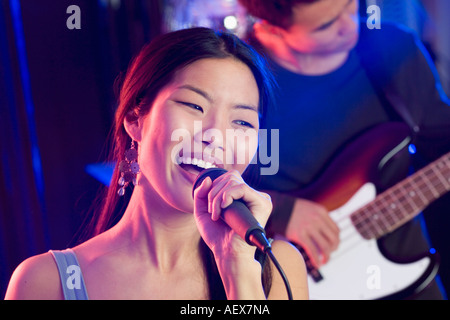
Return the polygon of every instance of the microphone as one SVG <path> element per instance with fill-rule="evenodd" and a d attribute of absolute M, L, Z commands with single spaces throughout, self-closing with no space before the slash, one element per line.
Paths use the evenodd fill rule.
<path fill-rule="evenodd" d="M 267 254 L 279 272 L 285 284 L 289 300 L 293 299 L 292 293 L 289 282 L 281 266 L 272 252 L 271 244 L 266 237 L 265 231 L 252 214 L 246 205 L 242 200 L 234 200 L 232 204 L 222 210 L 220 217 L 225 223 L 250 245 L 255 246 L 265 254 Z M 227 172 L 225 169 L 217 168 L 211 168 L 201 171 L 193 185 L 192 194 L 194 194 L 195 189 L 203 182 L 205 178 L 210 177 L 212 181 Z"/>
<path fill-rule="evenodd" d="M 232 204 L 222 210 L 220 217 L 223 221 L 243 239 L 250 245 L 255 246 L 264 253 L 271 250 L 271 245 L 266 236 L 264 228 L 262 227 L 254 217 L 244 202 L 240 200 L 234 200 Z M 208 176 L 213 181 L 220 176 L 227 172 L 225 169 L 217 168 L 211 168 L 203 170 L 199 175 L 194 183 L 192 191 L 193 195 L 195 190 Z"/>

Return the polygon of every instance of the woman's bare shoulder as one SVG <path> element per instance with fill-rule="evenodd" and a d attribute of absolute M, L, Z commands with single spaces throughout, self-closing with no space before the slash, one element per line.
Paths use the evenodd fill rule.
<path fill-rule="evenodd" d="M 57 267 L 52 255 L 49 251 L 42 254 L 30 257 L 22 262 L 15 270 L 10 280 L 6 294 L 4 299 L 33 300 L 38 300 L 42 299 L 47 300 L 62 299 L 63 297 L 60 279 Z"/>
<path fill-rule="evenodd" d="M 282 268 L 290 284 L 290 285 L 294 299 L 308 299 L 307 273 L 305 263 L 303 258 L 299 251 L 294 246 L 288 242 L 283 240 L 275 240 L 272 244 L 272 252 Z M 269 299 L 283 299 L 287 298 L 286 288 L 285 287 L 284 282 L 274 265 L 272 263 L 272 272 L 273 276 L 272 283 L 272 288 L 269 295 Z"/>

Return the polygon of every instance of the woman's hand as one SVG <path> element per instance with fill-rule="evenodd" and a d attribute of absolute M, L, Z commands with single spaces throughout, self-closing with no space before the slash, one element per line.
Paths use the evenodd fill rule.
<path fill-rule="evenodd" d="M 235 200 L 241 200 L 245 202 L 250 211 L 258 222 L 264 227 L 268 219 L 272 209 L 272 203 L 268 194 L 256 191 L 247 185 L 242 178 L 238 171 L 230 171 L 212 181 L 208 176 L 194 192 L 194 213 L 201 236 L 214 254 L 221 255 L 238 255 L 242 253 L 252 252 L 254 254 L 254 247 L 250 246 L 220 219 L 221 212 Z"/>
<path fill-rule="evenodd" d="M 261 225 L 264 227 L 272 210 L 272 203 L 268 194 L 259 192 L 248 186 L 243 180 L 238 171 L 230 171 L 212 181 L 208 176 L 194 192 L 194 214 L 201 237 L 212 251 L 227 294 L 228 299 L 265 299 L 264 293 L 261 282 L 261 265 L 254 259 L 255 247 L 249 245 L 223 221 L 220 218 L 221 211 L 235 200 L 240 199 L 245 202 L 250 211 Z"/>

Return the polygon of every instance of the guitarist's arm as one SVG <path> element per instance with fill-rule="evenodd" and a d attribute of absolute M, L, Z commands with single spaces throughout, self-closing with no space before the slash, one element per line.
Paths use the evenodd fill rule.
<path fill-rule="evenodd" d="M 327 262 L 332 251 L 338 248 L 339 240 L 339 230 L 336 224 L 329 216 L 328 210 L 320 204 L 304 199 L 298 198 L 277 192 L 270 192 L 274 206 L 274 210 L 271 217 L 271 231 L 285 236 L 288 240 L 301 246 L 306 252 L 314 265 L 317 267 Z"/>

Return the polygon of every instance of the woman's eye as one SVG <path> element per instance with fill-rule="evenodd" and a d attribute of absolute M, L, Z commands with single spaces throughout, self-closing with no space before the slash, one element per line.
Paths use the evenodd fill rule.
<path fill-rule="evenodd" d="M 255 128 L 254 127 L 251 123 L 241 120 L 236 120 L 233 122 L 239 125 L 239 126 L 243 126 L 251 128 Z"/>
<path fill-rule="evenodd" d="M 187 106 L 191 108 L 199 111 L 203 113 L 203 108 L 195 104 L 190 103 L 181 101 L 177 101 L 177 103 L 179 103 L 185 106 Z"/>

